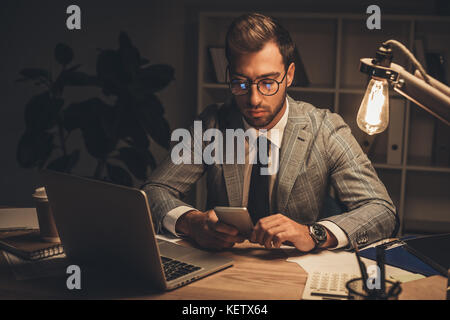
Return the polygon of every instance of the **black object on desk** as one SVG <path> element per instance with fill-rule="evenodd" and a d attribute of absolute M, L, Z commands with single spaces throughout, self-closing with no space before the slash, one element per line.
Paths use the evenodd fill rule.
<path fill-rule="evenodd" d="M 413 239 L 409 239 L 403 241 L 406 242 L 405 249 L 438 271 L 444 276 L 448 276 L 448 271 L 450 268 L 450 233 L 443 234 L 428 236 L 420 237 Z"/>
<path fill-rule="evenodd" d="M 394 241 L 384 245 L 385 247 L 385 263 L 389 265 L 403 269 L 414 273 L 418 273 L 427 276 L 439 275 L 440 273 L 434 268 L 406 249 L 406 239 Z M 373 260 L 376 260 L 376 249 L 372 247 L 360 251 L 360 256 L 366 258 Z"/>

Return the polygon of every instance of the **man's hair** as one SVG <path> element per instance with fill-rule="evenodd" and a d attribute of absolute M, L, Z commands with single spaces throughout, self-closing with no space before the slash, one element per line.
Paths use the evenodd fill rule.
<path fill-rule="evenodd" d="M 272 17 L 267 16 L 257 13 L 248 13 L 235 18 L 227 31 L 226 40 L 226 45 L 225 49 L 228 62 L 231 67 L 237 55 L 248 53 L 253 53 L 261 50 L 267 43 L 272 41 L 276 43 L 282 56 L 286 70 L 294 60 L 295 56 L 295 46 L 287 30 L 279 24 L 277 20 Z"/>

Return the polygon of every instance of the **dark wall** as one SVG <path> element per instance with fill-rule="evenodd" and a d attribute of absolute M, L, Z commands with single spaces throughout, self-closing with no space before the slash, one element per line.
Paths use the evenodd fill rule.
<path fill-rule="evenodd" d="M 166 115 L 172 129 L 188 126 L 195 115 L 196 105 L 197 60 L 196 51 L 197 15 L 199 11 L 223 10 L 228 11 L 264 11 L 342 12 L 363 13 L 369 4 L 379 4 L 383 13 L 430 14 L 435 13 L 437 2 L 425 1 L 303 1 L 299 0 L 279 1 L 208 1 L 204 0 L 188 1 L 165 0 L 137 1 L 21 1 L 2 1 L 0 13 L 1 26 L 0 31 L 0 95 L 1 99 L 0 116 L 0 204 L 31 205 L 31 194 L 34 188 L 40 185 L 35 169 L 21 169 L 16 162 L 16 145 L 24 129 L 24 106 L 31 97 L 42 89 L 29 84 L 15 82 L 21 69 L 25 67 L 41 67 L 50 69 L 55 74 L 60 68 L 53 58 L 53 49 L 56 43 L 63 42 L 71 46 L 75 53 L 75 62 L 82 64 L 81 70 L 90 73 L 94 73 L 97 48 L 116 48 L 119 32 L 126 30 L 143 57 L 150 59 L 151 63 L 168 63 L 174 67 L 176 80 L 159 94 L 166 108 Z M 82 30 L 68 31 L 65 24 L 67 16 L 66 7 L 74 3 L 81 7 L 82 21 Z M 100 95 L 100 91 L 81 89 L 74 89 L 67 92 L 68 99 L 74 101 L 81 100 L 94 95 Z M 86 154 L 82 154 L 81 160 L 75 171 L 81 174 L 92 174 L 96 164 Z M 165 157 L 167 151 L 154 145 L 152 149 L 158 162 Z M 82 143 L 77 135 L 70 138 L 70 143 L 76 145 Z"/>

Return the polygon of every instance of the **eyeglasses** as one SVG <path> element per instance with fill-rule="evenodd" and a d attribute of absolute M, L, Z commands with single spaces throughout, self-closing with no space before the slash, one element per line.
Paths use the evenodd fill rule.
<path fill-rule="evenodd" d="M 262 95 L 269 96 L 275 95 L 278 92 L 280 84 L 284 81 L 287 73 L 287 69 L 281 81 L 278 81 L 274 79 L 266 78 L 261 79 L 257 81 L 248 80 L 244 80 L 234 79 L 229 82 L 229 86 L 230 90 L 233 95 L 238 96 L 247 94 L 250 88 L 254 84 L 256 84 L 258 90 Z M 230 73 L 229 67 L 228 72 Z"/>

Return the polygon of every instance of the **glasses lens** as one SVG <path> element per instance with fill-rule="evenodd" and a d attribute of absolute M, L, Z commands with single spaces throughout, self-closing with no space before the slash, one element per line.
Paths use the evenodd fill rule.
<path fill-rule="evenodd" d="M 248 85 L 246 82 L 237 80 L 232 80 L 230 83 L 230 88 L 233 95 L 242 95 L 247 93 L 248 91 Z"/>
<path fill-rule="evenodd" d="M 275 94 L 278 90 L 278 84 L 275 80 L 271 79 L 262 79 L 262 80 L 258 82 L 258 89 L 262 94 L 267 95 L 271 95 Z"/>

